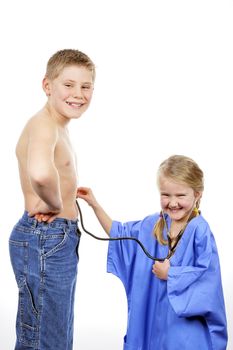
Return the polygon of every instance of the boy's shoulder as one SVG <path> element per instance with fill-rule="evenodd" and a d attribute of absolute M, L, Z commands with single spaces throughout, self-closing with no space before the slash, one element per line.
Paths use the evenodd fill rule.
<path fill-rule="evenodd" d="M 24 127 L 19 137 L 16 147 L 16 154 L 22 145 L 28 144 L 28 140 L 34 141 L 38 143 L 39 141 L 42 145 L 43 142 L 56 143 L 59 138 L 59 127 L 49 115 L 43 109 L 38 112 L 30 118 L 29 118 Z"/>
<path fill-rule="evenodd" d="M 29 134 L 31 132 L 38 132 L 43 131 L 43 133 L 47 133 L 52 131 L 54 132 L 58 129 L 58 125 L 57 124 L 53 119 L 51 115 L 43 108 L 30 118 L 29 119 L 26 124 L 24 129 L 28 130 Z"/>
<path fill-rule="evenodd" d="M 31 117 L 28 120 L 26 124 L 27 125 L 37 125 L 46 123 L 47 124 L 54 124 L 53 118 L 52 117 L 48 111 L 47 112 L 46 108 L 43 108 L 37 112 Z"/>

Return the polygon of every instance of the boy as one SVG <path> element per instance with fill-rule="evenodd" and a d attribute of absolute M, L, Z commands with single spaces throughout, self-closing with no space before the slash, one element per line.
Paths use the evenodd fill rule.
<path fill-rule="evenodd" d="M 75 158 L 70 142 L 67 127 L 71 119 L 77 119 L 87 110 L 92 98 L 95 73 L 95 66 L 88 56 L 77 50 L 66 49 L 57 52 L 49 59 L 43 85 L 47 98 L 45 106 L 34 116 L 29 120 L 21 134 L 16 148 L 21 184 L 25 205 L 25 212 L 12 231 L 10 239 L 10 257 L 19 290 L 19 303 L 16 326 L 17 338 L 15 350 L 37 349 L 44 350 L 71 350 L 73 342 L 73 313 L 78 257 L 77 251 L 79 240 L 77 233 L 77 217 L 76 198 L 77 178 Z"/>

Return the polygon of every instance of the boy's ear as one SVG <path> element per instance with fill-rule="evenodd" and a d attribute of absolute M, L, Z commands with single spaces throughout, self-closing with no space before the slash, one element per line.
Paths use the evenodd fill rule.
<path fill-rule="evenodd" d="M 46 96 L 50 96 L 50 80 L 46 77 L 45 77 L 42 82 L 42 86 L 44 91 L 46 94 Z"/>

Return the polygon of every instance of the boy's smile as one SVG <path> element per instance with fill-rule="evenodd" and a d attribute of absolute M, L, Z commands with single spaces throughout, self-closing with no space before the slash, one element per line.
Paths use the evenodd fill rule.
<path fill-rule="evenodd" d="M 92 72 L 86 68 L 81 66 L 68 66 L 63 69 L 57 78 L 50 80 L 46 78 L 43 83 L 44 85 L 44 89 L 48 97 L 48 102 L 50 106 L 54 111 L 57 116 L 65 122 L 67 122 L 71 119 L 75 118 L 79 118 L 86 110 L 90 104 L 93 92 L 93 85 Z"/>
<path fill-rule="evenodd" d="M 70 106 L 75 108 L 79 108 L 83 106 L 83 103 L 72 102 L 66 101 L 66 103 Z"/>

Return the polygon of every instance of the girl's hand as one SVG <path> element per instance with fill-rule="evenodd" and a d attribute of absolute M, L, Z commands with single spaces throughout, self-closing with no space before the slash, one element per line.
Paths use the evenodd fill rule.
<path fill-rule="evenodd" d="M 93 209 L 95 214 L 101 225 L 107 234 L 109 235 L 110 233 L 111 228 L 112 224 L 112 220 L 96 200 L 93 194 L 91 189 L 86 187 L 80 187 L 77 189 L 76 196 L 78 198 L 80 198 L 86 201 L 92 208 Z"/>
<path fill-rule="evenodd" d="M 153 266 L 152 271 L 158 278 L 163 280 L 167 280 L 168 276 L 168 271 L 170 267 L 170 263 L 168 259 L 166 259 L 162 262 L 156 261 Z"/>
<path fill-rule="evenodd" d="M 95 207 L 98 204 L 95 198 L 91 189 L 87 187 L 79 187 L 77 190 L 76 194 L 76 198 L 80 198 L 86 201 L 91 207 Z"/>

